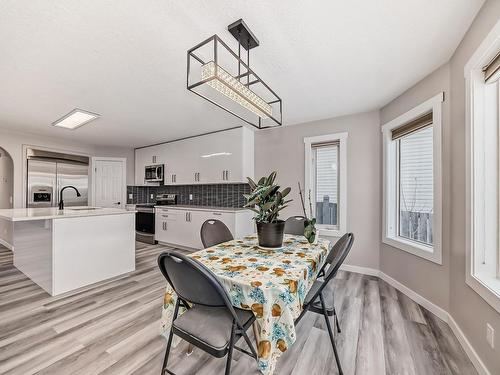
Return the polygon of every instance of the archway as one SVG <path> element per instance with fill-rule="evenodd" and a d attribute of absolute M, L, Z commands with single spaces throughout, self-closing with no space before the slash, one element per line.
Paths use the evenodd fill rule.
<path fill-rule="evenodd" d="M 0 209 L 13 208 L 14 174 L 14 165 L 13 160 L 7 151 L 0 147 Z M 12 265 L 12 252 L 7 249 L 12 249 L 12 224 L 5 220 L 0 219 L 0 267 L 6 265 Z"/>

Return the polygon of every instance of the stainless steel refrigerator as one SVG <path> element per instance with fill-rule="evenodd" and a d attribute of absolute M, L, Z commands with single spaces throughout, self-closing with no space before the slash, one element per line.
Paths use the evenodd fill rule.
<path fill-rule="evenodd" d="M 64 189 L 63 194 L 64 206 L 88 206 L 89 166 L 89 158 L 84 156 L 65 154 L 33 149 L 29 148 L 27 152 L 27 207 L 57 207 L 59 203 L 61 189 L 66 186 L 75 186 L 82 196 L 78 197 L 73 189 Z"/>

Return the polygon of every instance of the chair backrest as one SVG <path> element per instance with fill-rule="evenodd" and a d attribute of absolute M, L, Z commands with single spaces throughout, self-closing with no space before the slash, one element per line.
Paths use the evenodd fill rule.
<path fill-rule="evenodd" d="M 194 259 L 173 251 L 167 251 L 160 254 L 158 258 L 158 263 L 160 270 L 179 298 L 184 301 L 194 304 L 217 308 L 227 308 L 237 323 L 241 328 L 241 323 L 231 303 L 227 293 L 215 276 L 210 270 L 201 263 Z"/>
<path fill-rule="evenodd" d="M 233 236 L 228 228 L 222 221 L 214 219 L 209 219 L 202 224 L 200 232 L 201 240 L 203 244 L 204 248 L 211 247 L 221 243 L 233 240 Z"/>
<path fill-rule="evenodd" d="M 297 235 L 304 235 L 305 223 L 306 218 L 302 216 L 293 216 L 288 218 L 285 222 L 285 226 L 284 233 L 288 234 Z"/>
<path fill-rule="evenodd" d="M 344 247 L 346 243 L 350 238 L 349 233 L 346 233 L 335 243 L 326 258 L 325 261 L 324 266 L 329 265 L 331 266 L 334 260 L 338 255 L 340 252 Z"/>
<path fill-rule="evenodd" d="M 340 267 L 349 253 L 351 248 L 354 241 L 354 237 L 353 233 L 348 233 L 341 238 L 346 237 L 346 240 L 342 241 L 341 246 L 325 274 L 324 281 L 311 300 L 313 302 L 317 299 L 319 295 L 327 285 L 336 275 Z"/>

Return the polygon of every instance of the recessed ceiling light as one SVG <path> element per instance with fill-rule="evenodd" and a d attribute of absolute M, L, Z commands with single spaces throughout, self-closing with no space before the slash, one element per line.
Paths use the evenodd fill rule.
<path fill-rule="evenodd" d="M 201 155 L 202 158 L 208 158 L 218 156 L 227 156 L 232 155 L 232 153 L 226 152 L 217 152 L 219 153 L 215 153 L 209 154 Z"/>
<path fill-rule="evenodd" d="M 75 109 L 70 112 L 56 121 L 51 124 L 54 126 L 61 127 L 73 130 L 96 119 L 100 117 L 100 115 L 95 113 L 79 109 Z"/>

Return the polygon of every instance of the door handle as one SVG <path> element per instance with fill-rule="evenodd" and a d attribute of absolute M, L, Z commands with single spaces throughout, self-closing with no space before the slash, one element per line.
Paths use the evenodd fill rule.
<path fill-rule="evenodd" d="M 116 202 L 113 204 L 119 205 L 122 203 L 120 202 Z"/>

